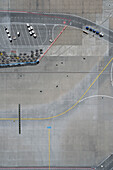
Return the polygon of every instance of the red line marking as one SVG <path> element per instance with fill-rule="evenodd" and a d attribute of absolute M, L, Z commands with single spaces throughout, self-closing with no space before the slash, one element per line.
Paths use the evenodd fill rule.
<path fill-rule="evenodd" d="M 39 59 L 39 62 L 41 60 L 48 51 L 56 41 L 59 37 L 64 31 L 67 27 L 67 25 L 66 25 L 59 34 L 52 43 L 49 47 Z"/>

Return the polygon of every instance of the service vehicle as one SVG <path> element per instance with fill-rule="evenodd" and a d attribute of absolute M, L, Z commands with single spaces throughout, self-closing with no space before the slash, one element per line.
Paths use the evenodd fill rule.
<path fill-rule="evenodd" d="M 30 36 L 34 35 L 33 34 L 32 31 L 29 32 Z"/>
<path fill-rule="evenodd" d="M 25 25 L 28 27 L 30 27 L 30 24 L 28 23 Z"/>
<path fill-rule="evenodd" d="M 51 43 L 54 41 L 51 39 L 48 41 Z"/>
<path fill-rule="evenodd" d="M 90 27 L 89 30 L 90 31 L 94 30 Z"/>
<path fill-rule="evenodd" d="M 8 28 L 6 31 L 7 34 L 9 34 Z"/>
<path fill-rule="evenodd" d="M 32 28 L 34 27 L 30 26 L 31 31 L 34 29 Z"/>
<path fill-rule="evenodd" d="M 28 29 L 29 33 L 31 30 L 31 28 L 29 26 Z"/>
<path fill-rule="evenodd" d="M 20 36 L 20 32 L 17 32 L 18 38 Z"/>
<path fill-rule="evenodd" d="M 89 28 L 90 27 L 86 26 L 86 29 L 89 30 Z"/>
<path fill-rule="evenodd" d="M 96 31 L 96 34 L 99 34 L 99 31 Z"/>
<path fill-rule="evenodd" d="M 99 34 L 100 37 L 104 37 L 104 35 L 101 31 Z"/>
<path fill-rule="evenodd" d="M 36 38 L 38 36 L 35 34 L 33 34 L 33 37 Z"/>
<path fill-rule="evenodd" d="M 30 31 L 34 34 L 35 34 L 35 31 L 34 30 Z"/>
<path fill-rule="evenodd" d="M 8 32 L 7 36 L 8 34 L 8 38 L 11 38 L 11 36 Z"/>
<path fill-rule="evenodd" d="M 12 42 L 12 38 L 9 38 L 9 41 Z"/>
<path fill-rule="evenodd" d="M 97 30 L 93 29 L 93 33 L 97 32 L 95 31 Z"/>
<path fill-rule="evenodd" d="M 13 36 L 13 40 L 16 40 L 16 36 Z"/>

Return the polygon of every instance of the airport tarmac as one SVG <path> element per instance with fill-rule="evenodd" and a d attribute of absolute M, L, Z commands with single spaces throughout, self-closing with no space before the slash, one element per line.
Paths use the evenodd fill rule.
<path fill-rule="evenodd" d="M 29 66 L 23 67 L 8 68 L 0 69 L 0 89 L 1 93 L 0 98 L 0 122 L 0 134 L 1 138 L 0 147 L 0 166 L 23 166 L 38 166 L 49 166 L 49 157 L 50 159 L 51 166 L 79 167 L 95 167 L 105 158 L 112 153 L 113 143 L 112 127 L 113 119 L 112 111 L 113 109 L 113 89 L 111 81 L 112 73 L 112 65 L 113 61 L 112 57 L 113 51 L 113 47 L 102 40 L 90 36 L 84 37 L 83 34 L 79 44 L 72 53 L 67 50 L 67 54 L 58 56 L 59 48 L 57 44 L 52 47 L 56 52 L 52 54 L 48 52 L 45 57 L 41 60 L 40 64 L 32 67 Z M 21 106 L 21 134 L 19 134 L 18 109 L 19 103 Z M 49 148 L 48 131 L 48 126 L 51 126 L 50 133 L 50 146 Z M 97 51 L 98 44 L 100 44 L 99 53 L 94 55 Z M 79 54 L 79 49 L 83 48 L 82 54 Z M 90 47 L 88 50 L 86 47 L 87 42 Z M 30 45 L 27 40 L 25 45 Z M 46 18 L 44 22 L 48 22 Z M 103 46 L 105 51 L 103 51 L 102 46 Z M 93 51 L 93 46 L 96 49 Z M 90 49 L 90 54 L 88 57 L 89 51 Z M 91 43 L 94 38 L 93 44 Z M 61 53 L 63 52 L 60 47 Z M 84 51 L 86 52 L 84 57 Z"/>

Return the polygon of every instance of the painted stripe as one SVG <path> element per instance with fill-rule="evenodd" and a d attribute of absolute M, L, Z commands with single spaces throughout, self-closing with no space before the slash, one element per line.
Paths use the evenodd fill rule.
<path fill-rule="evenodd" d="M 57 40 L 67 27 L 67 25 L 66 25 L 59 34 L 52 43 L 49 47 L 39 59 L 39 62 L 41 60 L 48 51 L 53 45 Z"/>

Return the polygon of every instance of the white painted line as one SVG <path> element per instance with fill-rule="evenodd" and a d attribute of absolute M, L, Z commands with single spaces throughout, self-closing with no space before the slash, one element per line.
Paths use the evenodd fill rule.
<path fill-rule="evenodd" d="M 98 167 L 102 164 L 109 158 L 111 158 L 109 157 L 113 154 L 110 155 L 104 159 L 101 163 L 99 163 Z"/>
<path fill-rule="evenodd" d="M 51 34 L 51 30 L 49 28 L 49 37 Z"/>
<path fill-rule="evenodd" d="M 44 42 L 43 41 L 43 45 L 47 40 L 48 36 L 48 32 L 47 27 L 45 24 L 46 32 L 46 38 Z"/>
<path fill-rule="evenodd" d="M 47 24 L 43 23 L 29 23 L 32 25 L 60 25 L 65 26 L 63 24 L 59 24 L 55 23 L 56 24 L 52 23 L 53 24 L 45 23 Z M 27 24 L 25 23 L 21 22 L 23 23 L 19 22 L 10 22 L 13 24 L 21 25 L 19 24 L 23 25 Z M 7 25 L 11 25 L 8 23 L 0 23 L 0 25 L 5 25 L 3 26 Z"/>
<path fill-rule="evenodd" d="M 4 29 L 4 26 L 2 31 L 2 27 L 1 30 L 0 34 L 1 32 L 1 37 L 5 47 L 6 42 L 5 44 L 5 41 L 3 35 L 5 35 L 6 33 Z M 8 43 L 9 42 L 7 35 L 6 35 L 7 39 Z M 2 48 L 4 48 L 2 45 L 1 43 Z M 10 44 L 8 44 L 8 45 L 9 45 Z"/>
<path fill-rule="evenodd" d="M 46 24 L 43 24 L 44 27 L 45 25 L 46 33 L 46 37 L 43 43 L 42 38 L 41 39 L 41 42 L 43 46 L 44 44 L 47 40 L 48 36 L 48 33 Z M 40 37 L 42 36 L 41 35 L 39 30 L 38 29 L 39 33 Z M 37 26 L 38 28 L 38 25 Z"/>
<path fill-rule="evenodd" d="M 90 99 L 96 97 L 103 97 L 111 99 L 113 99 L 113 97 L 112 96 L 104 95 L 92 95 L 94 96 L 89 96 L 85 98 L 83 98 L 83 99 L 79 101 L 79 103 L 83 102 L 85 100 Z"/>
<path fill-rule="evenodd" d="M 26 43 L 23 32 L 22 27 L 23 26 L 19 25 L 20 27 L 21 33 L 20 33 L 25 43 L 26 45 Z M 23 45 L 23 44 L 22 43 L 22 45 Z M 23 46 L 23 48 L 24 48 L 24 47 Z"/>
<path fill-rule="evenodd" d="M 53 28 L 52 29 L 52 40 L 54 40 L 55 39 L 54 34 L 54 30 L 56 26 L 63 26 L 65 25 L 54 24 Z"/>
<path fill-rule="evenodd" d="M 18 30 L 17 25 L 15 24 L 16 33 Z M 21 39 L 19 40 L 21 44 L 22 45 Z M 18 45 L 17 45 L 18 47 L 20 46 Z M 21 32 L 20 33 L 21 35 Z"/>
<path fill-rule="evenodd" d="M 34 30 L 37 36 L 37 38 L 35 39 L 35 41 L 37 41 L 37 43 L 39 45 L 39 40 L 38 40 L 38 37 L 39 35 L 37 34 L 37 32 Z M 38 30 L 38 27 L 37 30 Z M 37 26 L 36 26 L 37 27 Z M 34 39 L 34 38 L 33 38 Z M 33 40 L 34 41 L 34 40 Z"/>
<path fill-rule="evenodd" d="M 39 28 L 37 24 L 37 30 L 38 30 L 37 41 L 38 41 L 38 37 L 40 37 L 40 40 L 42 45 L 43 44 L 43 41 L 42 41 L 41 34 L 40 34 Z M 39 42 L 38 43 L 39 43 Z"/>
<path fill-rule="evenodd" d="M 12 24 L 11 23 L 11 28 L 12 32 L 11 33 L 11 37 L 15 36 L 15 34 L 14 29 Z M 15 39 L 14 41 L 12 37 L 12 45 L 14 49 L 15 43 Z M 15 25 L 15 27 L 16 27 L 16 26 Z"/>

